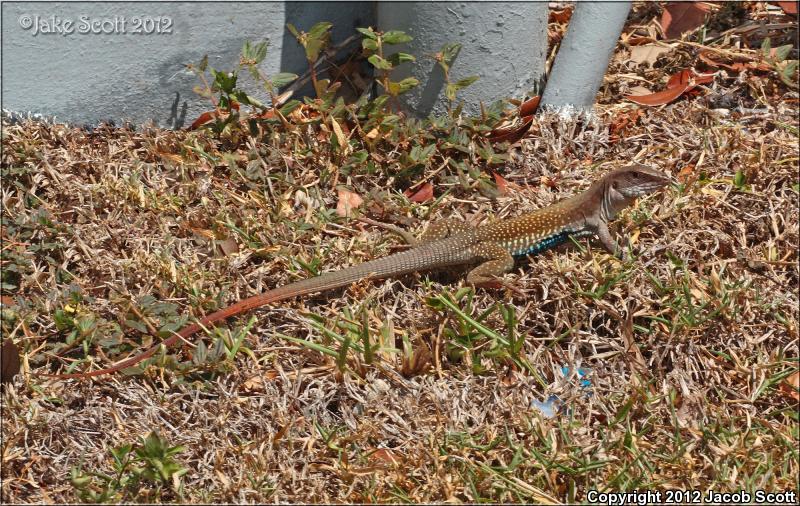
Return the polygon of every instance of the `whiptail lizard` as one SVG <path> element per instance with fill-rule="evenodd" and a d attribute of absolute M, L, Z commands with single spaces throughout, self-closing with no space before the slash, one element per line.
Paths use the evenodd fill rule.
<path fill-rule="evenodd" d="M 608 223 L 623 209 L 631 205 L 636 198 L 655 192 L 669 183 L 671 179 L 661 172 L 642 165 L 633 165 L 612 171 L 594 183 L 584 192 L 543 209 L 511 219 L 476 227 L 452 220 L 445 220 L 431 225 L 420 239 L 419 245 L 408 250 L 339 270 L 296 282 L 244 299 L 188 325 L 179 332 L 136 356 L 121 361 L 108 368 L 89 372 L 46 376 L 58 378 L 85 378 L 112 373 L 133 366 L 154 354 L 162 345 L 168 347 L 188 338 L 206 326 L 264 305 L 298 296 L 335 289 L 361 280 L 386 278 L 419 271 L 429 271 L 451 266 L 481 263 L 467 274 L 467 283 L 476 286 L 493 285 L 496 277 L 510 271 L 514 267 L 515 258 L 539 253 L 573 238 L 597 235 L 604 248 L 616 256 L 623 257 L 623 252 L 610 234 Z"/>

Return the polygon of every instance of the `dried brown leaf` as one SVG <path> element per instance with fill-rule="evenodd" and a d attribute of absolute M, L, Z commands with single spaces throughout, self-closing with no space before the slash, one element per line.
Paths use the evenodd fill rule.
<path fill-rule="evenodd" d="M 337 190 L 338 194 L 338 201 L 336 211 L 337 215 L 344 217 L 348 217 L 352 215 L 352 211 L 358 208 L 363 203 L 363 199 L 358 194 L 344 189 L 340 188 Z"/>
<path fill-rule="evenodd" d="M 0 349 L 0 372 L 0 383 L 4 383 L 11 382 L 20 369 L 20 361 L 19 350 L 18 348 L 11 338 L 6 338 L 3 342 L 2 346 Z"/>
<path fill-rule="evenodd" d="M 669 2 L 665 5 L 661 20 L 661 26 L 666 37 L 670 39 L 678 38 L 685 32 L 694 30 L 703 25 L 706 16 L 710 9 L 704 2 Z"/>
<path fill-rule="evenodd" d="M 423 203 L 430 200 L 434 199 L 433 188 L 433 184 L 426 182 L 415 192 L 410 189 L 403 193 L 413 202 L 418 203 Z"/>
<path fill-rule="evenodd" d="M 649 44 L 647 45 L 643 45 L 635 46 L 630 49 L 631 55 L 630 60 L 638 64 L 647 64 L 647 66 L 652 68 L 653 65 L 661 54 L 672 52 L 672 48 L 662 46 L 655 44 Z"/>

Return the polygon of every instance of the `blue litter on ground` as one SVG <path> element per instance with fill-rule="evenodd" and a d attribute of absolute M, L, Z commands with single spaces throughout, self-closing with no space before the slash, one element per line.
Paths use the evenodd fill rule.
<path fill-rule="evenodd" d="M 531 401 L 531 407 L 538 409 L 542 413 L 544 417 L 549 418 L 554 418 L 558 412 L 561 406 L 561 402 L 559 398 L 555 395 L 551 395 L 546 401 L 542 402 L 535 400 Z"/>
<path fill-rule="evenodd" d="M 563 402 L 555 395 L 550 395 L 547 400 L 543 401 L 533 400 L 531 403 L 531 407 L 537 409 L 547 418 L 554 418 L 563 408 Z M 582 388 L 589 388 L 591 385 L 591 380 L 583 378 L 590 373 L 590 371 L 579 367 L 576 371 Z M 564 377 L 568 377 L 570 373 L 570 368 L 567 366 L 562 366 L 561 371 Z"/>
<path fill-rule="evenodd" d="M 578 368 L 577 371 L 578 377 L 581 378 L 589 374 L 590 371 L 582 368 Z M 566 366 L 562 366 L 561 370 L 563 375 L 566 377 L 570 375 L 570 368 Z M 581 386 L 585 388 L 591 386 L 591 381 L 587 379 L 581 379 Z"/>

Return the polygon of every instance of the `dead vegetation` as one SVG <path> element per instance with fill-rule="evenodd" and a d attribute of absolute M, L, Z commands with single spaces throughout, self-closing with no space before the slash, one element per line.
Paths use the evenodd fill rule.
<path fill-rule="evenodd" d="M 102 127 L 93 131 L 29 121 L 3 124 L 2 195 L 3 331 L 23 352 L 23 371 L 3 396 L 3 502 L 74 502 L 82 491 L 112 487 L 113 500 L 205 502 L 429 502 L 438 501 L 547 502 L 583 500 L 588 489 L 792 490 L 798 471 L 797 393 L 786 382 L 798 369 L 798 98 L 772 75 L 758 77 L 770 100 L 762 101 L 752 82 L 718 79 L 697 96 L 648 110 L 619 99 L 626 90 L 615 61 L 595 117 L 535 116 L 529 134 L 501 173 L 505 194 L 487 185 L 488 175 L 467 185 L 452 169 L 431 165 L 405 185 L 391 164 L 403 153 L 380 153 L 376 172 L 342 171 L 311 127 L 290 138 L 280 136 L 227 149 L 207 133 Z M 373 226 L 335 215 L 341 188 L 363 197 L 362 210 L 374 219 L 417 230 L 442 217 L 458 217 L 475 224 L 545 206 L 585 188 L 599 173 L 629 161 L 653 165 L 673 174 L 682 184 L 644 201 L 617 221 L 616 230 L 630 237 L 635 261 L 620 263 L 586 241 L 529 259 L 509 277 L 520 291 L 459 293 L 460 276 L 436 273 L 356 286 L 258 311 L 253 327 L 241 331 L 253 315 L 244 316 L 186 346 L 159 354 L 140 375 L 85 382 L 45 380 L 37 372 L 101 366 L 144 347 L 195 316 L 272 287 L 391 252 L 402 242 Z M 183 446 L 174 456 L 185 474 L 135 487 L 95 478 L 82 488 L 70 479 L 72 469 L 113 475 L 112 448 L 138 443 L 155 428 L 169 447 Z M 438 200 L 418 204 L 397 191 L 430 180 Z M 532 405 L 557 395 L 561 409 L 551 418 Z M 713 101 L 733 92 L 738 99 L 729 104 Z M 375 357 L 368 359 L 362 335 L 366 334 Z"/>

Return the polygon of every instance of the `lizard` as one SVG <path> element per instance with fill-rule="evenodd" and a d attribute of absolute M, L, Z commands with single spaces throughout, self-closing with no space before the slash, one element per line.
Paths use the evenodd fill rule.
<path fill-rule="evenodd" d="M 673 180 L 666 174 L 644 165 L 635 164 L 613 170 L 596 181 L 584 192 L 530 213 L 476 227 L 471 227 L 454 219 L 446 219 L 429 226 L 414 248 L 281 286 L 241 300 L 202 318 L 136 356 L 125 359 L 104 369 L 85 372 L 45 376 L 61 379 L 86 378 L 108 374 L 133 366 L 153 355 L 162 346 L 169 347 L 214 323 L 272 303 L 304 295 L 336 289 L 359 281 L 394 277 L 410 273 L 478 263 L 467 275 L 466 282 L 476 287 L 496 286 L 497 278 L 513 269 L 516 258 L 541 253 L 573 238 L 597 236 L 602 246 L 611 254 L 621 259 L 626 256 L 609 231 L 608 223 L 639 197 L 656 192 Z"/>

